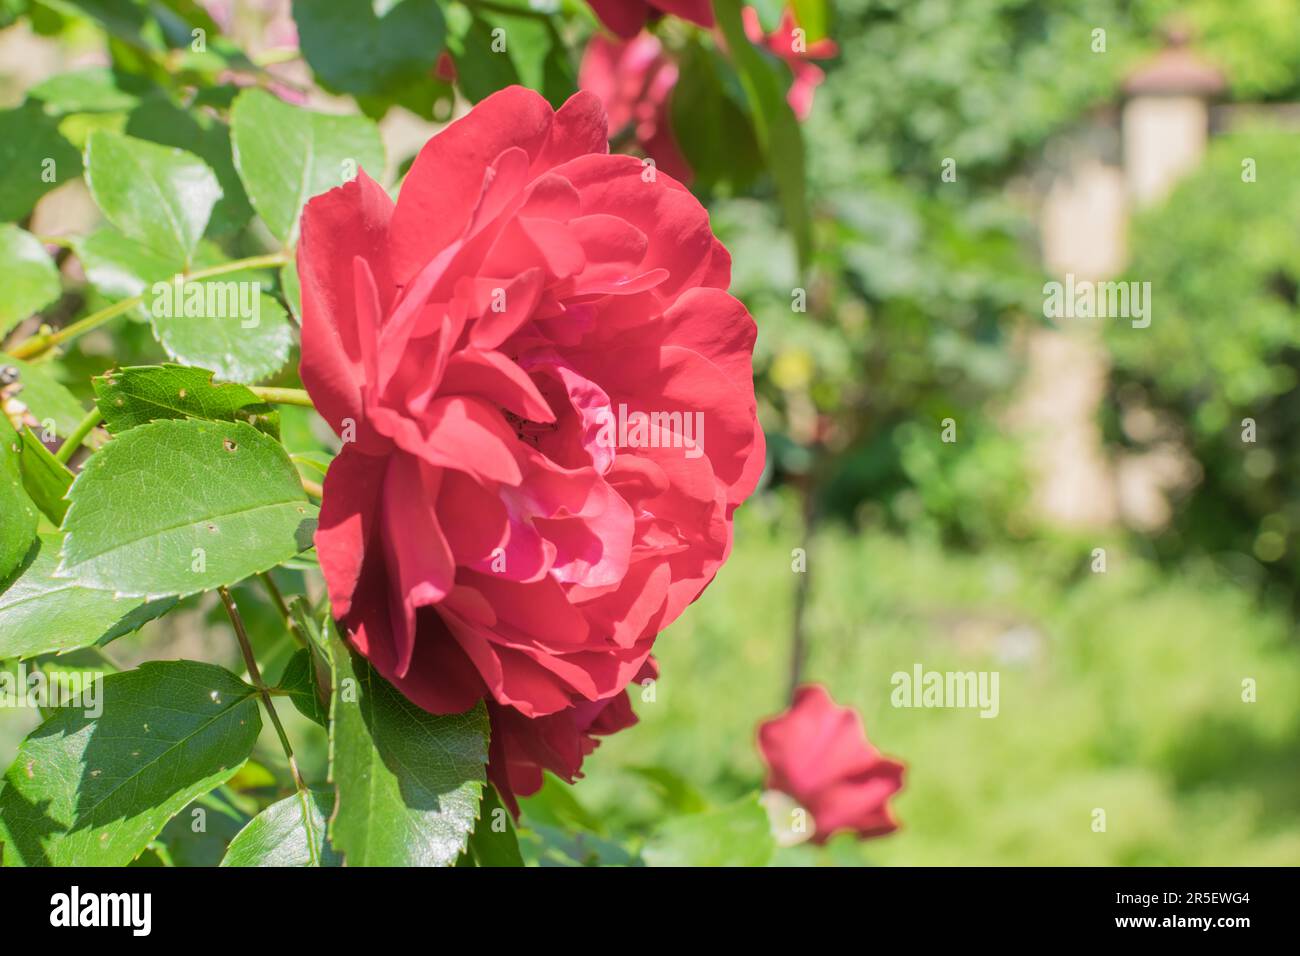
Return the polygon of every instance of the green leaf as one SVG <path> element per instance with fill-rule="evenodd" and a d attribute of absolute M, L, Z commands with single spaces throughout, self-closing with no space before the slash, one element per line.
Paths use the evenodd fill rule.
<path fill-rule="evenodd" d="M 124 131 L 127 135 L 188 151 L 203 160 L 216 175 L 222 194 L 213 209 L 207 231 L 209 235 L 223 235 L 245 226 L 254 213 L 233 162 L 230 129 L 209 110 L 202 109 L 193 104 L 190 109 L 182 109 L 165 96 L 160 94 L 147 98 L 131 113 Z"/>
<path fill-rule="evenodd" d="M 729 63 L 715 50 L 696 40 L 683 48 L 678 57 L 680 76 L 672 92 L 673 99 L 682 106 L 671 111 L 674 135 L 694 174 L 696 183 L 707 187 L 722 182 L 729 183 L 732 193 L 746 188 L 764 168 L 755 132 L 743 109 L 743 102 L 737 103 L 730 90 L 739 91 L 739 83 Z M 611 129 L 611 138 L 624 132 Z"/>
<path fill-rule="evenodd" d="M 288 245 L 296 241 L 299 215 L 307 200 L 354 177 L 358 169 L 364 169 L 372 178 L 381 179 L 384 168 L 384 148 L 375 123 L 363 117 L 322 114 L 286 104 L 263 90 L 249 89 L 240 94 L 231 110 L 235 163 L 253 205 L 272 233 Z"/>
<path fill-rule="evenodd" d="M 296 259 L 291 259 L 281 270 L 280 277 L 282 293 L 294 318 L 300 323 L 302 314 L 300 278 L 297 269 Z"/>
<path fill-rule="evenodd" d="M 754 795 L 729 805 L 709 811 L 669 819 L 660 826 L 643 851 L 644 860 L 651 866 L 695 867 L 704 866 L 766 866 L 775 849 L 767 813 Z"/>
<path fill-rule="evenodd" d="M 472 16 L 456 17 L 448 41 L 448 47 L 454 54 L 457 68 L 456 85 L 470 101 L 476 103 L 494 92 L 521 81 L 514 57 L 502 55 L 493 51 L 492 24 L 476 11 Z"/>
<path fill-rule="evenodd" d="M 296 709 L 305 716 L 323 727 L 328 727 L 329 717 L 327 707 L 322 704 L 318 691 L 315 666 L 311 651 L 306 648 L 299 648 L 287 661 L 284 670 L 276 684 L 276 689 L 285 692 Z"/>
<path fill-rule="evenodd" d="M 180 256 L 186 266 L 207 225 L 213 207 L 222 194 L 215 174 L 202 160 L 190 153 L 100 129 L 88 139 L 85 159 L 87 184 L 97 205 L 113 225 L 126 235 L 160 253 Z"/>
<path fill-rule="evenodd" d="M 474 826 L 485 778 L 489 721 L 482 701 L 465 714 L 434 716 L 415 706 L 374 671 L 364 659 L 355 656 L 332 628 L 331 644 L 334 673 L 330 779 L 338 787 L 338 805 L 330 830 L 331 841 L 351 866 L 450 866 L 455 864 Z"/>
<path fill-rule="evenodd" d="M 513 821 L 509 812 L 504 808 L 494 787 L 489 783 L 485 788 L 479 812 L 478 822 L 470 839 L 468 848 L 478 867 L 520 867 L 524 865 Z"/>
<path fill-rule="evenodd" d="M 805 30 L 807 43 L 812 43 L 825 38 L 828 34 L 830 14 L 828 0 L 791 0 L 791 4 L 797 24 Z"/>
<path fill-rule="evenodd" d="M 101 684 L 102 714 L 94 718 L 81 708 L 62 708 L 24 741 L 0 791 L 0 833 L 5 865 L 123 866 L 138 856 L 172 817 L 195 798 L 233 777 L 251 752 L 262 726 L 254 689 L 221 667 L 192 661 L 148 662 L 135 671 L 106 676 Z"/>
<path fill-rule="evenodd" d="M 804 144 L 800 125 L 786 99 L 782 82 L 772 63 L 749 42 L 743 26 L 740 0 L 715 0 L 715 14 L 737 68 L 767 165 L 775 181 L 786 226 L 793 235 L 801 264 L 806 266 L 811 255 L 811 224 L 806 193 Z"/>
<path fill-rule="evenodd" d="M 192 418 L 213 421 L 243 421 L 274 438 L 279 439 L 279 412 L 244 386 L 232 383 L 217 384 L 212 381 L 212 373 L 204 369 L 170 365 L 122 367 L 92 380 L 97 402 L 109 432 L 118 433 L 160 419 Z"/>
<path fill-rule="evenodd" d="M 49 191 L 81 174 L 81 160 L 76 150 L 59 132 L 57 118 L 46 115 L 39 102 L 29 101 L 18 108 L 0 111 L 0 221 L 16 221 L 24 219 L 32 210 L 37 201 Z"/>
<path fill-rule="evenodd" d="M 300 791 L 267 807 L 235 837 L 220 865 L 224 867 L 307 867 L 340 865 L 341 860 L 325 839 L 327 820 L 334 806 L 334 793 L 330 790 L 311 790 L 309 795 Z"/>
<path fill-rule="evenodd" d="M 43 245 L 31 234 L 11 224 L 2 224 L 0 228 L 0 337 L 16 325 L 57 299 L 62 294 L 58 271 Z"/>
<path fill-rule="evenodd" d="M 21 440 L 6 416 L 0 410 L 0 514 L 4 518 L 0 523 L 0 579 L 8 578 L 23 562 L 34 543 L 39 522 L 39 512 L 24 488 L 21 466 Z M 4 631 L 0 629 L 0 659 L 8 655 L 3 654 Z"/>
<path fill-rule="evenodd" d="M 436 0 L 403 0 L 397 3 L 378 3 L 373 0 L 294 0 L 293 9 L 301 51 L 319 82 L 333 90 L 364 97 L 391 97 L 408 104 L 414 91 L 427 93 L 432 69 L 444 45 L 446 30 L 442 8 Z"/>
<path fill-rule="evenodd" d="M 307 501 L 295 469 L 280 444 L 243 422 L 208 422 L 188 419 L 158 421 L 126 431 L 89 458 L 71 488 L 60 576 L 74 577 L 84 585 L 144 596 L 186 595 L 236 582 L 281 563 L 310 546 L 318 510 Z"/>
<path fill-rule="evenodd" d="M 174 607 L 175 598 L 146 603 L 138 598 L 119 597 L 112 592 L 83 587 L 75 581 L 53 576 L 59 561 L 62 535 L 42 535 L 12 576 L 0 586 L 0 659 L 24 658 L 43 653 L 68 651 L 96 644 L 103 645 L 140 627 Z"/>
<path fill-rule="evenodd" d="M 9 390 L 26 409 L 29 415 L 28 422 L 36 424 L 44 431 L 52 423 L 52 432 L 58 436 L 69 435 L 74 431 L 86 412 L 81 403 L 56 377 L 56 366 L 48 362 L 35 363 L 27 362 L 5 355 L 0 355 L 0 366 L 10 366 L 17 372 L 16 391 Z"/>
<path fill-rule="evenodd" d="M 291 618 L 308 642 L 311 649 L 328 667 L 331 657 L 327 634 L 328 624 L 323 627 L 322 623 L 313 619 L 306 598 L 301 595 L 297 595 L 290 599 L 288 604 Z M 328 616 L 328 609 L 323 613 Z"/>
<path fill-rule="evenodd" d="M 168 280 L 185 269 L 184 258 L 178 254 L 160 252 L 128 238 L 111 226 L 104 225 L 86 236 L 74 240 L 74 248 L 90 283 L 103 295 L 114 300 L 141 295 L 156 282 Z M 139 318 L 147 316 L 147 311 L 142 305 L 137 311 Z"/>
<path fill-rule="evenodd" d="M 276 373 L 287 362 L 292 344 L 292 325 L 282 304 L 261 290 L 263 284 L 246 271 L 216 278 L 155 286 L 149 308 L 154 334 L 169 356 L 183 363 L 211 369 L 217 378 L 252 383 Z"/>
<path fill-rule="evenodd" d="M 98 66 L 55 74 L 30 89 L 27 95 L 44 103 L 47 111 L 54 114 L 113 112 L 131 110 L 137 103 L 139 98 L 121 88 L 118 75 L 109 67 Z"/>
<path fill-rule="evenodd" d="M 36 434 L 29 428 L 24 428 L 21 435 L 22 449 L 20 462 L 25 490 L 32 501 L 56 526 L 61 525 L 68 507 L 66 496 L 74 477 L 65 464 L 57 460 Z"/>

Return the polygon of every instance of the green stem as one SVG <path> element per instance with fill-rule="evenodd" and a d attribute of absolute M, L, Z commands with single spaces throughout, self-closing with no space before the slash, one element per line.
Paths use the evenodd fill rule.
<path fill-rule="evenodd" d="M 282 594 L 269 572 L 263 572 L 258 575 L 268 593 L 284 621 L 289 633 L 300 646 L 307 647 L 305 636 L 300 631 L 290 612 Z"/>
<path fill-rule="evenodd" d="M 243 622 L 232 595 L 226 587 L 218 587 L 218 592 L 233 625 L 250 678 L 259 693 L 285 753 L 296 788 L 304 793 L 308 789 L 298 769 L 291 744 L 275 709 L 270 691 L 261 675 Z"/>
<path fill-rule="evenodd" d="M 315 407 L 307 391 L 303 389 L 265 386 L 246 386 L 258 397 L 269 403 L 291 405 L 311 408 Z"/>
<path fill-rule="evenodd" d="M 29 359 L 40 355 L 52 348 L 86 333 L 131 310 L 145 301 L 146 292 L 119 301 L 54 332 L 35 335 L 11 349 L 8 354 L 18 359 Z M 208 268 L 181 274 L 186 280 L 199 280 L 239 271 L 285 264 L 288 260 L 288 253 L 280 252 L 232 261 Z"/>
<path fill-rule="evenodd" d="M 89 434 L 103 417 L 96 404 L 78 424 L 53 456 L 60 462 L 66 464 Z"/>

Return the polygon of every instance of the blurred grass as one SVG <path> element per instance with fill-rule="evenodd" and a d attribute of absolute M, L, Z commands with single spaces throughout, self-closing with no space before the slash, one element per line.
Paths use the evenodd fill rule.
<path fill-rule="evenodd" d="M 1207 569 L 1164 575 L 1138 556 L 1108 547 L 1106 574 L 1089 571 L 1090 551 L 1059 543 L 1027 544 L 977 555 L 947 552 L 924 538 L 864 535 L 828 528 L 813 542 L 808 679 L 825 683 L 839 702 L 858 708 L 878 749 L 909 764 L 906 786 L 894 805 L 904 828 L 896 835 L 862 844 L 841 836 L 822 852 L 808 846 L 781 851 L 781 861 L 902 864 L 1275 865 L 1300 863 L 1300 663 L 1290 622 Z M 654 816 L 654 799 L 630 767 L 653 765 L 673 769 L 721 803 L 759 787 L 763 771 L 753 742 L 756 722 L 783 708 L 793 581 L 790 549 L 799 539 L 774 498 L 752 502 L 738 514 L 736 553 L 708 591 L 656 644 L 663 671 L 652 702 L 637 701 L 642 724 L 607 740 L 589 760 L 575 794 L 611 829 L 632 828 Z M 974 710 L 892 708 L 890 676 L 919 662 L 928 670 L 998 670 L 1001 713 L 985 720 Z M 1257 681 L 1257 703 L 1242 702 L 1244 678 Z M 1093 808 L 1106 811 L 1106 833 L 1092 832 Z"/>
<path fill-rule="evenodd" d="M 1259 605 L 1248 590 L 1207 569 L 1171 574 L 1111 543 L 1104 575 L 1089 572 L 1091 546 L 1062 541 L 1026 543 L 976 554 L 948 551 L 927 537 L 852 533 L 833 526 L 820 531 L 809 558 L 813 596 L 808 619 L 812 648 L 805 679 L 826 683 L 836 700 L 860 710 L 874 745 L 909 765 L 905 788 L 894 803 L 902 831 L 864 844 L 842 836 L 821 851 L 807 845 L 779 851 L 778 862 L 801 864 L 1282 865 L 1300 863 L 1300 667 L 1292 626 L 1283 613 Z M 716 581 L 656 645 L 662 671 L 651 702 L 634 698 L 642 723 L 603 742 L 574 791 L 602 828 L 618 837 L 645 831 L 664 812 L 648 776 L 632 768 L 666 767 L 722 805 L 760 788 L 763 770 L 753 741 L 756 723 L 782 709 L 787 676 L 792 588 L 791 549 L 799 540 L 791 508 L 770 494 L 753 500 L 738 512 L 735 552 Z M 919 662 L 928 670 L 998 670 L 1001 713 L 985 720 L 974 710 L 892 708 L 890 676 Z M 287 707 L 281 708 L 312 777 L 324 775 L 323 735 Z M 153 626 L 111 646 L 120 659 L 177 655 L 166 631 Z M 0 709 L 0 755 L 6 767 L 37 716 L 29 710 Z M 240 601 L 268 645 L 284 643 L 282 628 L 248 588 Z M 205 650 L 238 670 L 229 642 L 208 639 Z M 1257 703 L 1241 701 L 1243 678 L 1257 681 Z M 274 767 L 281 758 L 269 739 L 258 757 Z M 1092 832 L 1093 808 L 1106 810 L 1106 833 Z"/>

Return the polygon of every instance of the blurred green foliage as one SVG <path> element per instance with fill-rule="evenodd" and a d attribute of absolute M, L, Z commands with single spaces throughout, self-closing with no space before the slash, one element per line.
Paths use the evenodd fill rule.
<path fill-rule="evenodd" d="M 1181 503 L 1171 528 L 1155 542 L 1160 554 L 1177 559 L 1189 551 L 1220 555 L 1243 575 L 1260 577 L 1260 566 L 1295 600 L 1300 600 L 1300 342 L 1300 157 L 1294 132 L 1253 131 L 1230 134 L 1214 140 L 1203 164 L 1161 205 L 1136 222 L 1129 278 L 1151 282 L 1156 312 L 1149 329 L 1109 328 L 1107 337 L 1115 363 L 1118 414 L 1110 427 L 1115 442 L 1139 448 L 1173 439 L 1185 445 L 1197 463 L 1198 479 Z M 1123 427 L 1126 416 L 1155 411 L 1161 427 L 1137 433 Z"/>
<path fill-rule="evenodd" d="M 1300 860 L 1300 668 L 1285 615 L 1260 609 L 1250 596 L 1207 565 L 1169 574 L 1132 551 L 1111 547 L 1106 574 L 1090 573 L 1085 552 L 1042 545 L 991 549 L 977 557 L 948 552 L 922 537 L 862 536 L 827 529 L 813 542 L 809 679 L 825 683 L 837 701 L 860 710 L 870 739 L 884 753 L 909 764 L 904 789 L 895 800 L 901 832 L 862 844 L 842 836 L 821 851 L 807 845 L 777 851 L 777 863 L 1008 865 L 1284 865 Z M 648 785 L 640 768 L 654 765 L 692 782 L 719 806 L 743 797 L 763 781 L 754 726 L 784 708 L 785 623 L 791 615 L 793 509 L 769 500 L 740 511 L 736 553 L 709 591 L 655 646 L 663 670 L 652 702 L 637 700 L 640 725 L 605 741 L 584 767 L 587 777 L 572 790 L 595 825 L 629 843 L 641 839 L 677 803 L 660 788 Z M 985 720 L 974 710 L 896 709 L 890 705 L 890 676 L 921 663 L 929 670 L 998 670 L 1000 713 Z M 1242 680 L 1257 681 L 1258 702 L 1242 702 Z M 1106 812 L 1106 833 L 1092 831 L 1094 807 Z"/>

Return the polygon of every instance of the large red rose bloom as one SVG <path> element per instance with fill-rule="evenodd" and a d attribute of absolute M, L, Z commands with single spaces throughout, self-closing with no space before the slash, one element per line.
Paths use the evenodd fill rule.
<path fill-rule="evenodd" d="M 765 459 L 750 375 L 755 326 L 742 304 L 727 294 L 731 260 L 711 231 L 705 210 L 681 184 L 630 157 L 607 155 L 605 114 L 596 98 L 580 92 L 556 112 L 537 94 L 516 86 L 493 95 L 431 140 L 416 158 L 396 203 L 366 174 L 309 202 L 303 214 L 298 260 L 303 302 L 302 379 L 320 412 L 345 442 L 326 477 L 316 545 L 333 609 L 354 647 L 413 702 L 434 713 L 462 712 L 485 697 L 493 716 L 493 778 L 507 791 L 531 793 L 545 767 L 572 778 L 592 736 L 628 722 L 622 690 L 646 665 L 654 639 L 708 584 L 730 551 L 732 512 L 754 488 Z M 642 427 L 616 427 L 640 416 Z"/>

